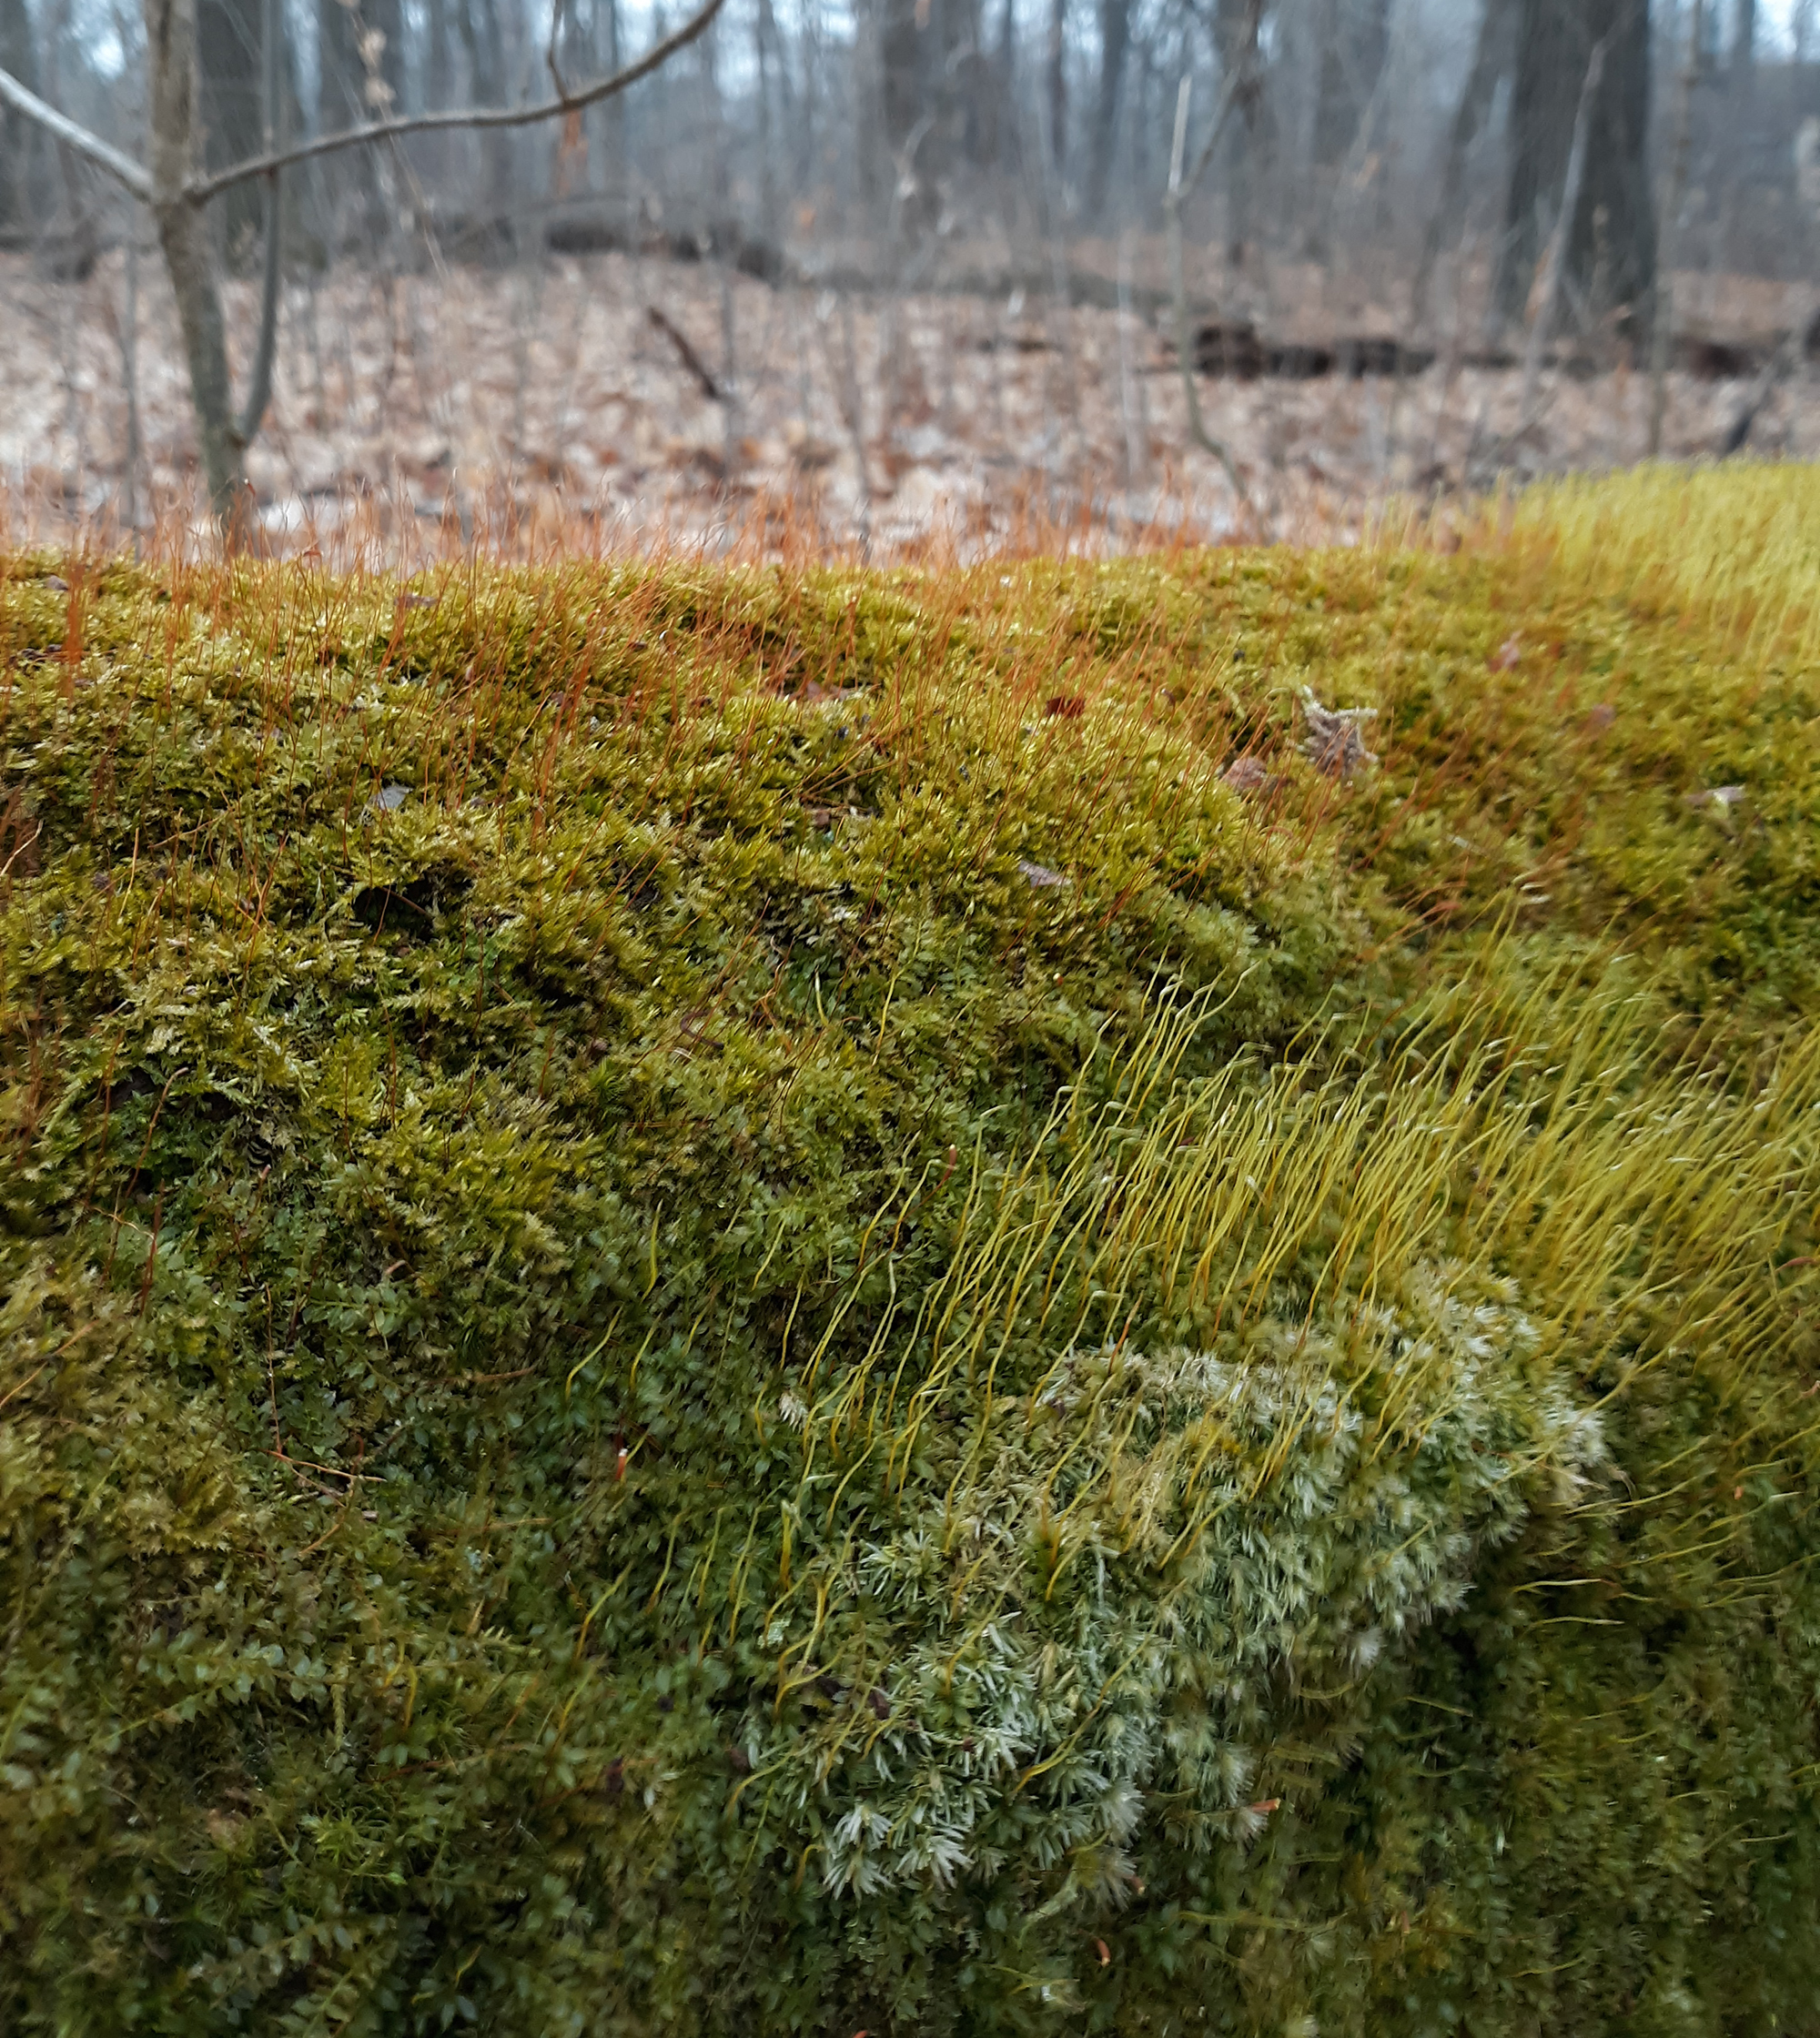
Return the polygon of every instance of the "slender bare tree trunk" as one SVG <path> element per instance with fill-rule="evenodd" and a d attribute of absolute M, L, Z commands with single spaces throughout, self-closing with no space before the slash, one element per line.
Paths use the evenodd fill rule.
<path fill-rule="evenodd" d="M 1046 54 L 1047 74 L 1046 81 L 1047 128 L 1047 147 L 1059 177 L 1065 176 L 1068 146 L 1068 98 L 1067 67 L 1067 0 L 1050 0 Z"/>
<path fill-rule="evenodd" d="M 1666 403 L 1666 377 L 1672 337 L 1672 275 L 1691 149 L 1693 100 L 1704 30 L 1704 0 L 1693 0 L 1689 35 L 1679 87 L 1673 148 L 1660 232 L 1656 314 L 1651 335 L 1651 399 L 1648 451 L 1653 459 L 1660 455 Z"/>
<path fill-rule="evenodd" d="M 36 138 L 35 129 L 9 108 L 0 109 L 0 227 L 25 224 L 30 212 L 29 173 L 30 152 Z M 0 65 L 34 93 L 40 87 L 33 22 L 24 0 L 0 0 Z"/>
<path fill-rule="evenodd" d="M 145 0 L 148 69 L 151 204 L 176 299 L 191 385 L 201 459 L 212 506 L 224 529 L 232 531 L 243 487 L 242 451 L 234 429 L 222 309 L 207 219 L 183 193 L 196 143 L 197 46 L 195 0 Z"/>
<path fill-rule="evenodd" d="M 259 0 L 196 0 L 202 155 L 207 168 L 219 169 L 259 153 L 262 139 L 263 10 Z M 217 227 L 230 267 L 245 268 L 263 224 L 261 194 L 258 187 L 248 183 L 225 195 Z"/>
<path fill-rule="evenodd" d="M 1100 44 L 1100 65 L 1093 116 L 1087 200 L 1088 216 L 1097 219 L 1104 212 L 1110 187 L 1120 100 L 1131 38 L 1131 0 L 1097 0 Z"/>

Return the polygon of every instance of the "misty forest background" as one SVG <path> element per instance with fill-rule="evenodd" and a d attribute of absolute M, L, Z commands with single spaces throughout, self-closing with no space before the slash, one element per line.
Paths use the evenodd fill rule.
<path fill-rule="evenodd" d="M 1111 546 L 1157 533 L 1345 536 L 1389 497 L 1432 501 L 1544 470 L 1626 463 L 1648 452 L 1812 456 L 1820 444 L 1815 279 L 1820 243 L 1820 5 L 1800 0 L 730 0 L 704 37 L 622 97 L 535 128 L 420 136 L 315 160 L 286 180 L 274 404 L 246 464 L 262 540 L 277 548 L 375 539 L 412 548 L 715 535 L 913 552 L 936 538 L 975 548 L 1074 534 Z M 198 515 L 184 357 L 147 210 L 23 116 L 0 110 L 0 475 L 16 534 L 147 528 Z M 208 168 L 384 115 L 519 102 L 627 62 L 682 18 L 608 0 L 199 0 L 203 156 Z M 0 67 L 97 133 L 137 147 L 146 124 L 144 23 L 111 0 L 0 0 Z M 247 181 L 211 203 L 237 365 L 254 349 L 267 222 L 265 187 Z M 1178 367 L 1164 216 L 1185 80 L 1187 156 L 1229 115 L 1184 210 L 1184 287 L 1207 435 L 1200 444 Z"/>

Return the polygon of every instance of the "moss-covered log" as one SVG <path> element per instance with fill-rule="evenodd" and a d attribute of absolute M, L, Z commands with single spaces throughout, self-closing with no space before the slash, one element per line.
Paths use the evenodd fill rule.
<path fill-rule="evenodd" d="M 19 559 L 0 586 L 0 2026 L 38 2032 L 945 2033 L 1714 2033 L 1820 2023 L 1820 1614 L 1815 1226 L 1820 1176 L 1816 486 L 1806 475 L 1661 476 L 1542 499 L 1465 545 L 853 577 L 626 567 L 350 583 L 286 567 L 164 570 Z M 1376 711 L 1350 748 L 1310 735 L 1304 694 Z"/>

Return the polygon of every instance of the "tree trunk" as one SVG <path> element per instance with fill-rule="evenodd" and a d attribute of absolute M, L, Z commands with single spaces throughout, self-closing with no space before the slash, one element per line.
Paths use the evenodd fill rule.
<path fill-rule="evenodd" d="M 190 379 L 200 457 L 214 512 L 226 531 L 234 532 L 243 493 L 242 451 L 234 429 L 223 319 L 208 224 L 200 209 L 189 203 L 182 190 L 192 166 L 197 136 L 197 0 L 145 0 L 147 48 L 151 202 L 176 300 Z"/>
<path fill-rule="evenodd" d="M 459 0 L 458 26 L 468 58 L 470 77 L 470 96 L 477 106 L 498 106 L 505 103 L 506 74 L 503 38 L 495 0 Z M 497 131 L 488 131 L 480 137 L 483 161 L 484 204 L 496 216 L 503 217 L 511 204 L 511 163 L 510 137 Z"/>
<path fill-rule="evenodd" d="M 1758 13 L 1756 0 L 1737 0 L 1732 60 L 1733 68 L 1741 73 L 1749 72 L 1754 66 Z"/>
<path fill-rule="evenodd" d="M 36 130 L 20 115 L 0 106 L 0 227 L 26 226 L 32 210 L 30 166 L 36 145 Z M 40 89 L 35 42 L 26 0 L 0 0 L 0 66 L 34 94 Z"/>
<path fill-rule="evenodd" d="M 1050 0 L 1046 57 L 1047 66 L 1046 88 L 1049 154 L 1058 183 L 1067 180 L 1068 106 L 1066 58 L 1067 0 Z"/>
<path fill-rule="evenodd" d="M 1322 14 L 1315 134 L 1315 160 L 1327 168 L 1340 163 L 1353 145 L 1364 112 L 1375 90 L 1388 54 L 1390 0 L 1327 0 Z"/>
<path fill-rule="evenodd" d="M 1124 75 L 1130 46 L 1130 0 L 1097 0 L 1101 58 L 1093 118 L 1087 199 L 1090 217 L 1097 218 L 1103 213 L 1109 187 Z"/>
<path fill-rule="evenodd" d="M 357 8 L 338 0 L 318 0 L 318 130 L 324 133 L 353 126 L 402 108 L 404 52 L 400 0 L 361 0 Z M 362 148 L 325 167 L 331 188 L 354 195 L 358 202 L 360 237 L 376 242 L 386 230 L 377 159 L 371 148 Z M 480 73 L 476 72 L 474 98 L 484 103 Z"/>
<path fill-rule="evenodd" d="M 196 17 L 199 66 L 199 108 L 203 136 L 203 162 L 209 170 L 217 170 L 259 154 L 262 135 L 263 0 L 197 0 Z M 247 182 L 223 195 L 218 227 L 228 263 L 238 269 L 247 267 L 263 227 L 264 197 L 258 185 Z"/>
<path fill-rule="evenodd" d="M 926 23 L 927 8 L 919 10 L 915 0 L 881 0 L 877 9 L 878 118 L 877 148 L 864 151 L 871 197 L 888 209 L 895 206 L 898 162 L 923 110 L 920 16 Z"/>
<path fill-rule="evenodd" d="M 1419 325 L 1426 317 L 1429 290 L 1441 243 L 1460 216 L 1468 157 L 1491 111 L 1499 85 L 1510 72 L 1515 55 L 1516 0 L 1484 0 L 1474 58 L 1450 129 L 1447 153 L 1411 291 L 1411 326 Z"/>
<path fill-rule="evenodd" d="M 1647 160 L 1651 62 L 1648 8 L 1633 0 L 1518 0 L 1518 35 L 1512 115 L 1512 146 L 1505 244 L 1496 293 L 1499 309 L 1507 320 L 1522 317 L 1565 177 L 1579 94 L 1595 44 L 1608 42 L 1603 78 L 1592 111 L 1583 176 L 1565 243 L 1565 279 L 1590 298 L 1598 269 L 1608 305 L 1623 309 L 1622 329 L 1633 338 L 1646 331 L 1653 318 L 1656 235 Z"/>
<path fill-rule="evenodd" d="M 1242 73 L 1245 80 L 1238 94 L 1234 109 L 1242 118 L 1242 126 L 1234 126 L 1224 149 L 1221 179 L 1227 197 L 1228 260 L 1234 270 L 1243 267 L 1252 231 L 1252 187 L 1259 159 L 1271 144 L 1272 136 L 1264 86 L 1264 66 L 1260 42 L 1265 0 L 1218 0 L 1214 20 L 1215 41 L 1223 76 Z"/>

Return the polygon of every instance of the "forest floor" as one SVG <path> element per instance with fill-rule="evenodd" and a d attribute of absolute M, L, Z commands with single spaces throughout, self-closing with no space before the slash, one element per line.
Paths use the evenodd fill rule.
<path fill-rule="evenodd" d="M 1127 308 L 1118 308 L 1117 250 L 1087 244 L 1073 254 L 1080 298 L 1063 311 L 1054 291 L 872 293 L 730 277 L 719 265 L 638 256 L 551 257 L 500 270 L 446 263 L 410 274 L 342 268 L 286 292 L 273 408 L 248 463 L 266 548 L 410 564 L 485 541 L 505 551 L 685 547 L 897 558 L 1079 548 L 1105 551 L 1230 537 L 1313 542 L 1352 539 L 1392 503 L 1430 505 L 1542 474 L 1620 468 L 1641 458 L 1648 442 L 1649 380 L 1620 361 L 1595 376 L 1545 370 L 1536 418 L 1523 429 L 1521 371 L 1462 365 L 1471 334 L 1438 332 L 1435 365 L 1399 378 L 1199 382 L 1208 427 L 1229 448 L 1246 496 L 1190 440 L 1151 247 L 1129 268 Z M 0 257 L 0 302 L 9 306 L 8 400 L 0 419 L 0 470 L 12 542 L 66 541 L 78 531 L 196 528 L 193 435 L 172 307 L 154 258 L 140 257 L 135 318 L 124 254 L 116 250 L 79 284 L 46 279 L 22 257 Z M 1361 286 L 1337 291 L 1319 271 L 1283 267 L 1249 313 L 1279 334 L 1396 331 L 1393 316 Z M 1714 454 L 1750 396 L 1749 383 L 1671 375 L 1663 450 L 1679 459 Z M 1676 302 L 1698 330 L 1756 334 L 1787 313 L 1781 285 L 1707 275 L 1677 279 Z M 1778 386 L 1754 422 L 1749 446 L 1759 457 L 1820 458 L 1820 379 L 1809 366 Z M 228 287 L 232 351 L 242 367 L 252 352 L 257 287 Z M 136 462 L 124 366 L 130 338 L 136 390 Z"/>

